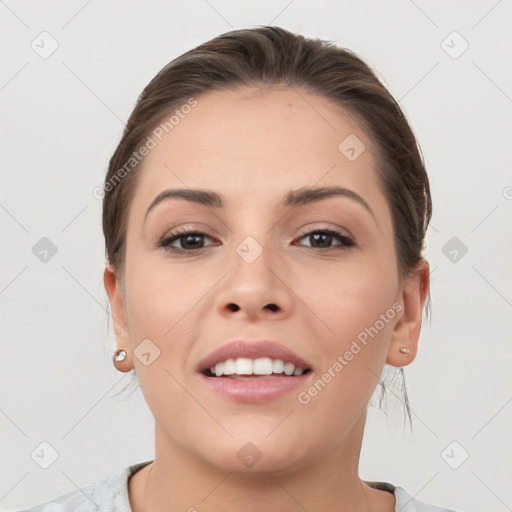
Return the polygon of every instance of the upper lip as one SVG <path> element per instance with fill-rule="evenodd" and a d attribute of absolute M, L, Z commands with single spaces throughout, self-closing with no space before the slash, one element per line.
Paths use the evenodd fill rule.
<path fill-rule="evenodd" d="M 276 342 L 268 340 L 249 341 L 243 340 L 236 340 L 223 345 L 209 353 L 199 364 L 198 371 L 202 372 L 216 365 L 217 363 L 226 361 L 228 359 L 235 359 L 243 357 L 253 359 L 268 357 L 272 359 L 279 359 L 294 364 L 296 368 L 311 369 L 311 365 L 306 361 L 295 353 L 290 349 Z"/>

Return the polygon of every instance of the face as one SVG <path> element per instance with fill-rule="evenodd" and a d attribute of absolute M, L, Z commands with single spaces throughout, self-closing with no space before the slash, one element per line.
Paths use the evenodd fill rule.
<path fill-rule="evenodd" d="M 301 91 L 245 89 L 241 91 L 216 91 L 197 98 L 197 105 L 157 143 L 144 160 L 128 217 L 124 286 L 109 291 L 114 315 L 128 331 L 117 335 L 118 348 L 129 346 L 135 354 L 133 362 L 144 397 L 157 422 L 157 446 L 179 447 L 205 463 L 230 471 L 246 470 L 238 455 L 240 448 L 262 454 L 254 470 L 277 471 L 298 468 L 332 454 L 346 457 L 359 444 L 368 403 L 404 318 L 403 288 L 398 277 L 390 209 L 378 180 L 370 140 L 351 117 L 334 109 L 327 99 Z M 271 391 L 283 381 L 286 391 L 259 399 L 252 391 L 245 398 L 222 394 L 210 381 L 228 380 L 232 389 L 241 381 L 228 377 L 207 377 L 197 370 L 208 354 L 234 340 L 272 340 L 306 361 L 309 370 L 301 376 L 265 377 Z M 208 190 L 220 196 L 222 206 L 175 197 L 168 198 L 148 209 L 158 195 L 169 189 Z M 289 193 L 336 186 L 346 192 L 286 203 Z"/>

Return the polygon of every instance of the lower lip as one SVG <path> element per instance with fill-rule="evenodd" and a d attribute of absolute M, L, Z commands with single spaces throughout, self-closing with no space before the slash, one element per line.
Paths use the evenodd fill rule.
<path fill-rule="evenodd" d="M 237 380 L 233 378 L 213 377 L 208 377 L 201 373 L 200 376 L 204 383 L 212 390 L 237 402 L 252 403 L 260 403 L 281 397 L 291 392 L 304 385 L 309 378 L 312 371 L 298 376 L 272 376 L 243 380 Z"/>

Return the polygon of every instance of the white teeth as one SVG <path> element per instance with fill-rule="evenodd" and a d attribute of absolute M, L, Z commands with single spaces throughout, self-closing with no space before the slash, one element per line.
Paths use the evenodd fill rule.
<path fill-rule="evenodd" d="M 235 373 L 235 360 L 233 359 L 229 359 L 222 364 L 224 364 L 223 369 L 223 374 L 226 375 L 231 375 Z"/>
<path fill-rule="evenodd" d="M 215 373 L 218 377 L 219 376 L 223 375 L 223 363 L 217 363 L 215 367 Z"/>
<path fill-rule="evenodd" d="M 273 361 L 273 373 L 282 373 L 284 370 L 284 363 L 282 360 L 278 359 Z"/>
<path fill-rule="evenodd" d="M 291 363 L 285 363 L 284 366 L 284 373 L 287 375 L 292 375 L 295 369 L 295 366 Z"/>
<path fill-rule="evenodd" d="M 249 358 L 245 358 L 229 359 L 223 362 L 219 362 L 214 366 L 210 368 L 211 373 L 218 377 L 225 375 L 231 375 L 235 374 L 240 375 L 267 375 L 283 373 L 288 376 L 299 376 L 305 371 L 301 368 L 296 368 L 294 364 L 278 359 L 274 360 L 268 357 L 264 357 L 253 360 Z"/>
<path fill-rule="evenodd" d="M 252 374 L 253 372 L 253 362 L 251 359 L 247 358 L 237 358 L 235 362 L 235 372 L 237 375 Z M 218 375 L 217 370 L 216 373 Z"/>
<path fill-rule="evenodd" d="M 269 375 L 273 373 L 273 361 L 269 358 L 260 358 L 255 360 L 254 361 L 253 370 L 253 374 L 258 375 Z"/>

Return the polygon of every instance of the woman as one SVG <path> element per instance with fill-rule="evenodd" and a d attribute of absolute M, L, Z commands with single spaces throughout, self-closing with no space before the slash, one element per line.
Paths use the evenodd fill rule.
<path fill-rule="evenodd" d="M 142 92 L 110 163 L 104 186 L 103 225 L 108 260 L 103 279 L 112 309 L 117 349 L 113 362 L 120 372 L 134 371 L 155 421 L 155 458 L 126 468 L 109 478 L 30 510 L 40 512 L 58 504 L 66 511 L 232 511 L 448 511 L 413 498 L 404 488 L 385 482 L 369 482 L 359 479 L 358 466 L 367 408 L 385 364 L 402 369 L 416 357 L 424 306 L 429 292 L 429 266 L 423 256 L 424 237 L 432 213 L 429 183 L 416 140 L 399 106 L 368 66 L 352 52 L 321 40 L 309 39 L 274 26 L 228 32 L 182 55 L 164 67 Z"/>

